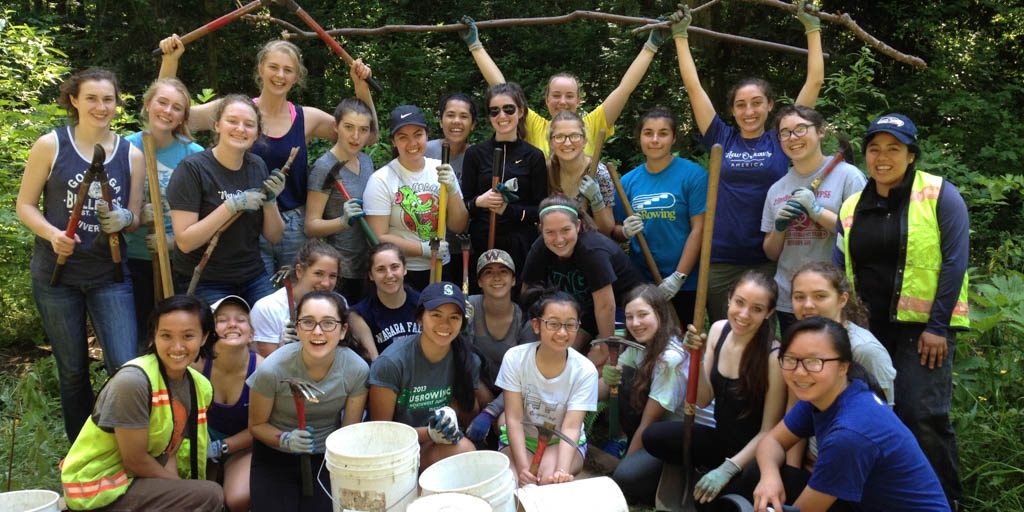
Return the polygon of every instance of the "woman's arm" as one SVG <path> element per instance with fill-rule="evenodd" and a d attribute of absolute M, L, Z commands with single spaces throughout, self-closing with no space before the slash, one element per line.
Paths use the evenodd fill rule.
<path fill-rule="evenodd" d="M 593 221 L 594 220 L 599 232 L 610 238 L 614 237 L 613 232 L 616 226 L 612 211 L 612 207 L 606 205 L 606 207 L 596 212 L 592 212 Z"/>
<path fill-rule="evenodd" d="M 368 392 L 357 396 L 350 396 L 346 401 L 342 423 L 342 427 L 361 422 L 365 411 Z"/>
<path fill-rule="evenodd" d="M 703 362 L 698 380 L 698 389 L 696 405 L 702 408 L 707 407 L 710 402 L 714 399 L 714 391 L 710 381 L 710 376 L 712 372 L 714 363 L 714 355 L 717 345 L 722 342 L 721 335 L 727 320 L 720 320 L 712 325 L 708 335 L 708 342 L 703 351 Z"/>
<path fill-rule="evenodd" d="M 630 96 L 645 75 L 656 53 L 645 44 L 623 76 L 619 84 L 602 103 L 606 120 L 607 128 L 613 127 Z"/>
<path fill-rule="evenodd" d="M 307 237 L 327 237 L 345 230 L 350 226 L 340 221 L 340 218 L 328 219 L 324 219 L 324 211 L 329 198 L 329 193 L 310 190 L 307 191 L 306 208 L 306 213 L 304 231 Z"/>
<path fill-rule="evenodd" d="M 777 262 L 784 248 L 785 238 L 785 232 L 776 231 L 775 229 L 765 234 L 762 245 L 764 252 L 769 259 Z"/>
<path fill-rule="evenodd" d="M 380 125 L 371 90 L 367 82 L 372 75 L 372 73 L 369 66 L 363 63 L 362 59 L 356 59 L 350 69 L 350 76 L 352 79 L 356 98 L 364 102 L 370 109 L 372 121 L 371 122 L 371 132 L 366 144 L 367 146 L 375 144 L 379 141 L 379 137 Z"/>
<path fill-rule="evenodd" d="M 461 233 L 466 229 L 468 222 L 468 210 L 462 195 L 461 191 L 449 190 L 447 194 L 446 228 L 452 232 Z M 446 185 L 442 184 L 440 186 L 444 187 Z"/>
<path fill-rule="evenodd" d="M 307 143 L 314 138 L 323 139 L 334 143 L 338 137 L 333 116 L 317 108 L 308 106 L 302 107 L 305 120 L 305 136 Z"/>
<path fill-rule="evenodd" d="M 262 206 L 263 210 L 263 214 L 262 235 L 271 243 L 278 243 L 282 236 L 285 226 L 284 221 L 279 212 L 276 200 L 264 201 Z"/>
<path fill-rule="evenodd" d="M 612 285 L 608 284 L 592 293 L 594 305 L 594 312 L 596 320 L 598 332 L 596 338 L 607 338 L 614 335 L 615 312 L 615 299 Z"/>
<path fill-rule="evenodd" d="M 541 476 L 542 483 L 561 483 L 573 480 L 574 463 L 578 453 L 578 442 L 581 430 L 587 411 L 575 410 L 567 411 L 559 428 L 564 435 L 574 441 L 569 443 L 562 439 L 557 445 L 557 458 L 551 474 Z"/>
<path fill-rule="evenodd" d="M 160 41 L 159 46 L 162 52 L 161 64 L 158 74 L 158 78 L 176 78 L 180 59 L 184 52 L 185 46 L 176 33 L 172 35 Z"/>
<path fill-rule="evenodd" d="M 505 395 L 505 418 L 506 430 L 515 473 L 520 486 L 529 483 L 538 483 L 537 475 L 531 474 L 529 470 L 532 458 L 525 444 L 525 435 L 522 423 L 524 417 L 523 394 L 506 390 L 502 393 Z"/>
<path fill-rule="evenodd" d="M 705 134 L 709 128 L 716 114 L 713 103 L 705 90 L 701 86 L 697 69 L 690 50 L 687 37 L 676 35 L 674 37 L 680 74 L 687 93 L 698 129 L 701 134 Z"/>
<path fill-rule="evenodd" d="M 390 224 L 390 215 L 366 215 L 365 218 L 377 237 L 379 241 L 392 243 L 398 246 L 407 257 L 429 256 L 429 254 L 423 255 L 421 242 L 408 240 L 396 235 L 389 234 Z"/>
<path fill-rule="evenodd" d="M 158 478 L 176 480 L 180 478 L 176 470 L 176 456 L 177 446 L 168 456 L 169 461 L 166 465 L 162 465 L 153 457 L 147 451 L 149 436 L 148 428 L 137 429 L 115 428 L 114 433 L 119 452 L 125 469 L 138 478 Z"/>
<path fill-rule="evenodd" d="M 273 447 L 279 446 L 279 438 L 282 433 L 282 431 L 270 424 L 269 420 L 273 407 L 274 398 L 263 394 L 255 390 L 250 388 L 249 417 L 249 430 L 252 437 L 268 446 Z"/>
<path fill-rule="evenodd" d="M 785 461 L 786 451 L 796 444 L 800 439 L 787 428 L 784 422 L 779 422 L 765 435 L 759 441 L 756 446 L 756 459 L 760 472 L 761 478 L 753 494 L 753 502 L 755 509 L 763 511 L 769 504 L 779 511 L 786 498 L 780 471 L 780 468 Z"/>
<path fill-rule="evenodd" d="M 801 439 L 786 451 L 785 462 L 788 466 L 799 468 L 804 467 L 804 462 L 808 445 L 807 440 Z M 787 391 L 786 411 L 790 411 L 798 401 L 795 394 Z"/>
<path fill-rule="evenodd" d="M 628 455 L 639 450 L 643 447 L 642 436 L 646 428 L 653 423 L 659 421 L 664 415 L 666 411 L 662 405 L 656 400 L 648 398 L 641 416 L 640 424 L 633 435 L 626 453 Z"/>
<path fill-rule="evenodd" d="M 470 51 L 473 58 L 484 78 L 490 86 L 506 82 L 505 78 L 500 70 L 481 44 L 479 45 L 470 47 Z M 474 24 L 472 28 L 475 37 L 476 28 Z"/>
<path fill-rule="evenodd" d="M 693 268 L 699 257 L 703 238 L 704 221 L 705 213 L 690 216 L 690 222 L 691 230 L 684 245 L 683 250 L 677 263 L 675 270 L 684 274 L 689 275 Z"/>
<path fill-rule="evenodd" d="M 369 390 L 369 417 L 370 421 L 393 421 L 395 408 L 397 401 L 397 393 L 393 390 L 382 386 L 370 385 Z M 427 427 L 414 427 L 418 434 L 418 441 L 420 444 L 425 443 L 431 440 L 429 436 Z"/>
<path fill-rule="evenodd" d="M 39 138 L 34 144 L 30 151 L 16 201 L 16 211 L 19 218 L 34 234 L 50 242 L 56 254 L 70 257 L 80 240 L 76 234 L 73 239 L 65 236 L 63 229 L 52 224 L 45 218 L 38 205 L 49 176 L 51 169 L 50 164 L 53 160 L 56 152 L 55 134 L 49 133 Z"/>
<path fill-rule="evenodd" d="M 808 61 L 807 62 L 807 76 L 804 84 L 796 100 L 795 104 L 805 106 L 810 108 L 814 108 L 824 81 L 824 62 L 822 46 L 820 34 L 820 29 L 807 32 Z"/>
<path fill-rule="evenodd" d="M 133 214 L 133 220 L 130 226 L 125 227 L 125 232 L 131 232 L 138 228 L 141 216 L 141 211 L 144 200 L 144 185 L 147 175 L 147 167 L 144 154 L 140 149 L 134 146 L 130 146 L 129 158 L 132 171 L 131 174 L 130 189 L 127 207 Z"/>
<path fill-rule="evenodd" d="M 198 213 L 180 210 L 171 210 L 172 227 L 174 232 L 176 245 L 185 253 L 189 253 L 199 248 L 208 242 L 220 227 L 230 219 L 232 214 L 223 203 L 200 221 Z"/>
<path fill-rule="evenodd" d="M 349 316 L 348 323 L 350 331 L 357 342 L 363 347 L 371 361 L 375 361 L 379 356 L 373 337 L 372 331 L 363 317 L 354 311 L 350 311 Z"/>

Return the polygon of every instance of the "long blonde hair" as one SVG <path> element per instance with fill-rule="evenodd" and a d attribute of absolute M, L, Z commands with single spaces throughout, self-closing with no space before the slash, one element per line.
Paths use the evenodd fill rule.
<path fill-rule="evenodd" d="M 181 123 L 171 132 L 177 137 L 186 141 L 193 141 L 194 139 L 190 132 L 187 125 L 189 120 L 191 103 L 189 91 L 185 85 L 179 79 L 171 77 L 160 78 L 151 83 L 143 95 L 143 105 L 140 114 L 144 127 L 148 127 L 149 119 L 149 113 L 147 106 L 154 96 L 156 92 L 160 87 L 165 86 L 171 87 L 181 94 L 185 98 L 184 114 Z"/>

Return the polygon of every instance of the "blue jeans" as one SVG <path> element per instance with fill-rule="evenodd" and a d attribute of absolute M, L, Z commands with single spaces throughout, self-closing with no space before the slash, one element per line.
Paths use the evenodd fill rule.
<path fill-rule="evenodd" d="M 306 240 L 304 233 L 304 222 L 305 206 L 301 206 L 281 213 L 285 226 L 281 239 L 278 243 L 272 244 L 261 235 L 259 239 L 261 257 L 269 275 L 273 275 L 277 270 L 286 265 L 291 265 L 295 263 L 297 253 Z"/>
<path fill-rule="evenodd" d="M 252 307 L 261 298 L 273 293 L 275 289 L 271 281 L 271 277 L 265 270 L 247 281 L 237 283 L 205 280 L 201 279 L 198 283 L 194 294 L 210 305 L 222 298 L 229 295 L 237 295 L 241 297 Z M 175 288 L 179 290 L 186 289 L 191 278 L 175 273 Z"/>
<path fill-rule="evenodd" d="M 67 438 L 73 442 L 92 411 L 95 399 L 90 381 L 88 349 L 86 327 L 86 314 L 90 320 L 103 351 L 105 367 L 110 375 L 124 363 L 135 358 L 138 339 L 132 290 L 130 281 L 80 286 L 57 285 L 51 287 L 46 279 L 32 279 L 33 295 L 42 320 L 45 333 L 51 344 L 57 365 L 63 416 Z"/>

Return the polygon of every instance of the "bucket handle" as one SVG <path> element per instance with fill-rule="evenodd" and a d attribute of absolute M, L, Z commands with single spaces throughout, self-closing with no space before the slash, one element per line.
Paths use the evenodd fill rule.
<path fill-rule="evenodd" d="M 324 457 L 317 472 L 316 479 L 318 484 L 332 502 L 337 506 L 339 510 L 344 510 L 344 508 L 334 497 L 332 492 L 325 487 L 320 477 L 326 464 L 326 457 Z M 392 510 L 398 503 L 402 503 L 409 495 L 417 490 L 418 485 L 414 485 L 411 489 L 398 499 L 395 504 L 386 508 L 386 510 Z"/>

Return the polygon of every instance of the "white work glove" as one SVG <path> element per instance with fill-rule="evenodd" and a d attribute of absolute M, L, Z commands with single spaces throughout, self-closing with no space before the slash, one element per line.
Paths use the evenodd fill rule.
<path fill-rule="evenodd" d="M 144 204 L 140 213 L 140 225 L 149 225 L 153 224 L 155 220 L 154 215 L 152 202 Z"/>
<path fill-rule="evenodd" d="M 678 292 L 687 279 L 687 275 L 681 272 L 676 271 L 661 282 L 658 286 L 658 288 L 665 300 L 671 300 Z"/>
<path fill-rule="evenodd" d="M 290 321 L 285 324 L 282 330 L 280 336 L 280 345 L 300 342 L 295 325 Z"/>
<path fill-rule="evenodd" d="M 269 202 L 278 197 L 285 187 L 285 176 L 283 172 L 277 169 L 272 170 L 269 177 L 263 181 L 263 186 L 267 191 L 265 200 Z"/>
<path fill-rule="evenodd" d="M 297 429 L 282 433 L 279 438 L 279 447 L 284 450 L 289 452 L 298 454 L 305 453 L 312 453 L 314 445 L 311 429 L 308 425 L 305 430 Z"/>
<path fill-rule="evenodd" d="M 596 212 L 602 209 L 606 206 L 597 181 L 588 175 L 584 175 L 580 182 L 579 191 L 588 201 L 590 203 L 592 212 Z"/>
<path fill-rule="evenodd" d="M 449 193 L 455 192 L 457 188 L 457 177 L 454 170 L 450 164 L 442 164 L 436 167 L 437 172 L 438 182 L 446 187 Z"/>
<path fill-rule="evenodd" d="M 440 242 L 437 251 L 437 257 L 438 261 L 443 261 L 450 257 L 448 240 L 440 240 Z M 422 256 L 427 257 L 431 257 L 431 248 L 430 241 L 422 241 L 421 246 Z"/>
<path fill-rule="evenodd" d="M 130 210 L 124 208 L 116 207 L 112 210 L 105 200 L 99 200 L 96 204 L 96 208 L 100 225 L 103 232 L 110 234 L 116 233 L 131 225 L 134 216 Z"/>
<path fill-rule="evenodd" d="M 257 211 L 267 199 L 265 195 L 257 188 L 252 188 L 244 191 L 226 195 L 224 203 L 228 210 L 233 214 L 245 211 Z"/>
<path fill-rule="evenodd" d="M 824 208 L 817 203 L 815 193 L 810 190 L 811 189 L 801 187 L 795 190 L 791 195 L 791 200 L 799 204 L 807 213 L 811 220 L 817 222 L 822 214 L 823 209 Z"/>
<path fill-rule="evenodd" d="M 731 479 L 741 472 L 741 468 L 727 457 L 722 464 L 717 468 L 711 471 L 699 480 L 694 489 L 694 498 L 700 503 L 707 503 L 713 501 Z"/>
<path fill-rule="evenodd" d="M 428 434 L 431 440 L 437 444 L 456 444 L 463 438 L 463 434 L 459 429 L 456 413 L 451 407 L 445 406 L 435 411 L 428 421 Z"/>
<path fill-rule="evenodd" d="M 362 200 L 358 198 L 351 198 L 343 204 L 343 213 L 340 219 L 342 224 L 350 226 L 360 218 L 361 218 L 365 215 L 362 206 Z"/>
<path fill-rule="evenodd" d="M 642 232 L 644 227 L 642 219 L 638 215 L 634 214 L 627 217 L 623 222 L 623 232 L 626 237 L 632 239 L 638 234 Z"/>

